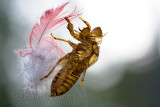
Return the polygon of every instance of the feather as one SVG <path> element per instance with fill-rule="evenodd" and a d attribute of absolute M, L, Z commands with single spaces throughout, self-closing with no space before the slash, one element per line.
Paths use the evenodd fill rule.
<path fill-rule="evenodd" d="M 55 9 L 51 9 L 46 11 L 44 14 L 44 15 L 41 16 L 40 20 L 40 24 L 37 24 L 34 26 L 30 35 L 30 46 L 32 43 L 32 39 L 36 39 L 34 41 L 35 45 L 39 44 L 41 37 L 45 34 L 51 31 L 52 28 L 52 31 L 54 27 L 59 24 L 64 22 L 65 21 L 64 18 L 64 17 L 63 17 L 59 18 L 58 17 L 58 16 L 64 8 L 69 2 L 66 3 L 60 6 Z M 81 14 L 74 14 L 75 12 L 74 10 L 73 12 L 66 16 L 65 17 L 69 17 L 75 18 L 76 17 L 80 15 Z"/>
<path fill-rule="evenodd" d="M 44 35 L 59 27 L 65 23 L 66 23 L 65 19 L 63 18 L 67 17 L 71 19 L 73 19 L 79 16 L 81 14 L 75 13 L 76 8 L 74 11 L 67 15 L 64 15 L 68 12 L 61 13 L 64 9 L 64 8 L 68 3 L 68 2 L 60 6 L 55 9 L 51 9 L 46 11 L 41 17 L 40 20 L 40 24 L 36 23 L 32 29 L 32 30 L 29 37 L 29 41 L 27 41 L 27 45 L 25 49 L 23 48 L 20 50 L 16 52 L 19 56 L 20 54 L 20 61 L 22 66 L 22 71 L 24 74 L 24 81 L 26 85 L 26 87 L 25 88 L 30 90 L 32 91 L 45 92 L 50 86 L 50 84 L 52 80 L 58 71 L 59 70 L 56 70 L 46 79 L 42 81 L 39 80 L 48 73 L 53 67 L 59 59 L 65 55 L 65 53 L 54 39 L 49 36 L 42 36 Z"/>
<path fill-rule="evenodd" d="M 40 41 L 41 41 L 41 37 L 46 34 L 61 26 L 65 23 L 66 23 L 65 19 L 63 18 L 67 17 L 71 19 L 71 20 L 79 16 L 80 15 L 82 14 L 80 13 L 75 13 L 76 7 L 73 12 L 69 14 L 62 17 L 60 17 L 68 12 L 66 11 L 63 13 L 61 13 L 64 10 L 64 7 L 70 2 L 66 2 L 66 3 L 60 6 L 55 9 L 51 9 L 46 11 L 44 14 L 45 15 L 42 15 L 40 19 L 40 24 L 36 23 L 32 29 L 32 30 L 29 37 L 29 43 L 27 43 L 27 48 L 28 48 L 27 50 L 23 49 L 20 49 L 22 50 L 15 52 L 18 54 L 23 57 L 27 55 L 32 53 L 33 52 L 33 48 L 37 47 Z M 62 14 L 60 16 L 60 13 Z"/>

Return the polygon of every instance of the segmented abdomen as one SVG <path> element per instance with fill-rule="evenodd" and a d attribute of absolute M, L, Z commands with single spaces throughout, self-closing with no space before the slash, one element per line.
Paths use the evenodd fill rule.
<path fill-rule="evenodd" d="M 80 76 L 81 74 L 81 72 L 78 72 L 75 67 L 76 65 L 76 63 L 71 61 L 70 61 L 68 62 L 67 62 L 65 66 L 60 70 L 53 80 L 51 86 L 51 96 L 58 96 L 63 94 L 67 92 L 76 82 Z"/>

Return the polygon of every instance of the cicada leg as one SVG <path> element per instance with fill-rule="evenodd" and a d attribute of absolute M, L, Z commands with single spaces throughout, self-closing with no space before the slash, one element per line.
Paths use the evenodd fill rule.
<path fill-rule="evenodd" d="M 91 27 L 89 23 L 80 17 L 79 18 L 89 27 L 87 28 L 91 29 Z"/>
<path fill-rule="evenodd" d="M 74 33 L 73 26 L 73 25 L 70 20 L 66 17 L 65 18 L 65 19 L 68 23 L 67 29 L 68 29 L 70 33 L 75 39 L 79 40 L 79 34 L 78 32 L 77 32 L 78 34 L 75 33 L 76 31 Z"/>
<path fill-rule="evenodd" d="M 85 71 L 84 70 L 83 75 L 81 79 L 81 84 L 80 82 L 79 86 L 83 86 L 81 85 L 83 84 L 86 72 L 86 68 Z"/>
<path fill-rule="evenodd" d="M 70 46 L 75 49 L 77 45 L 74 43 L 68 40 L 63 39 L 54 37 L 52 33 L 51 34 L 51 35 L 54 39 L 62 41 L 69 43 Z"/>
<path fill-rule="evenodd" d="M 73 30 L 79 35 L 81 33 L 76 30 Z"/>
<path fill-rule="evenodd" d="M 67 42 L 68 44 L 69 40 L 67 40 L 59 38 L 54 37 L 52 33 L 51 34 L 51 35 L 54 39 L 66 42 Z"/>
<path fill-rule="evenodd" d="M 58 61 L 49 73 L 45 76 L 40 79 L 41 80 L 42 80 L 48 77 L 54 70 L 57 66 L 63 64 L 68 58 L 70 54 L 67 54 L 67 55 L 60 59 Z"/>

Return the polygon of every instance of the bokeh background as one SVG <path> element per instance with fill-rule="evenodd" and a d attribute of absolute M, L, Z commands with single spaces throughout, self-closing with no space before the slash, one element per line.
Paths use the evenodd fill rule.
<path fill-rule="evenodd" d="M 44 11 L 57 6 L 67 1 L 65 0 L 0 0 L 0 69 L 0 107 L 32 107 L 36 106 L 43 107 L 112 107 L 160 107 L 160 0 L 94 0 L 70 0 L 71 4 L 65 9 L 69 10 L 73 10 L 76 5 L 78 9 L 82 9 L 82 17 L 89 22 L 92 27 L 100 26 L 105 34 L 107 32 L 109 33 L 104 37 L 103 42 L 100 46 L 100 56 L 98 62 L 90 68 L 88 70 L 85 79 L 85 83 L 81 88 L 75 85 L 71 91 L 64 96 L 49 99 L 48 92 L 42 94 L 29 92 L 24 91 L 25 84 L 23 82 L 23 78 L 18 58 L 13 51 L 25 46 L 26 38 L 27 40 L 33 26 L 38 20 Z M 71 40 L 76 42 L 69 34 L 65 25 L 53 32 L 55 36 Z M 81 28 L 85 26 L 78 18 L 73 21 L 76 30 L 79 25 Z M 70 47 L 64 43 L 59 42 L 62 48 L 67 52 L 71 51 Z"/>

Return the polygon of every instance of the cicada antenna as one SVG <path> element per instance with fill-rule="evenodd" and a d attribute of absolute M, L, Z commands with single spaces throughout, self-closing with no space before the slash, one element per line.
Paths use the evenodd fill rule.
<path fill-rule="evenodd" d="M 103 35 L 101 36 L 103 37 L 107 34 L 109 33 L 107 32 Z"/>

